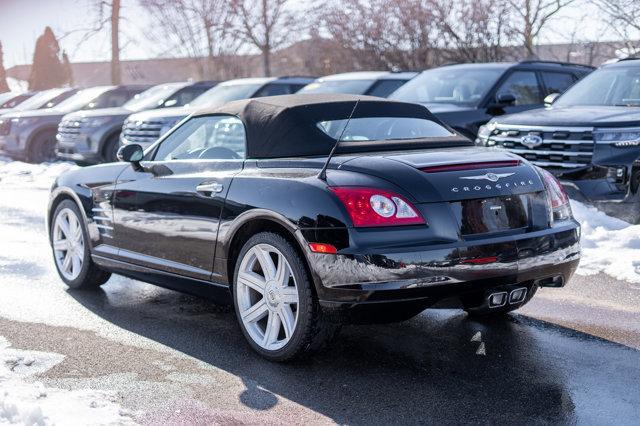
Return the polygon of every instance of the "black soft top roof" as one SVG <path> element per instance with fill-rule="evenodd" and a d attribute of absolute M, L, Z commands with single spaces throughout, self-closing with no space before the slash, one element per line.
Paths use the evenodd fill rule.
<path fill-rule="evenodd" d="M 370 96 L 339 94 L 296 94 L 289 95 L 254 98 L 230 102 L 222 106 L 197 112 L 194 116 L 213 115 L 232 115 L 237 117 L 244 123 L 247 141 L 247 158 L 276 158 L 327 155 L 336 141 L 321 130 L 317 125 L 321 121 L 348 119 L 358 99 L 359 103 L 352 117 L 404 117 L 423 118 L 443 124 L 422 105 L 395 101 Z M 467 145 L 472 144 L 467 138 L 453 137 L 392 141 L 344 142 L 341 146 L 339 152 L 381 151 L 391 149 L 417 149 L 423 147 Z"/>

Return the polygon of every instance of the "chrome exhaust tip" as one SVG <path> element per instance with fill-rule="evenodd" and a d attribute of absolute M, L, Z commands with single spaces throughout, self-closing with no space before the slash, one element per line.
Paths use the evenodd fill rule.
<path fill-rule="evenodd" d="M 488 302 L 489 308 L 497 308 L 506 305 L 508 298 L 508 293 L 506 292 L 495 292 L 497 293 L 493 293 L 488 296 Z"/>
<path fill-rule="evenodd" d="M 521 287 L 523 288 L 518 288 L 511 291 L 509 295 L 509 303 L 511 304 L 515 304 L 523 302 L 525 300 L 527 293 L 527 288 L 525 287 Z"/>

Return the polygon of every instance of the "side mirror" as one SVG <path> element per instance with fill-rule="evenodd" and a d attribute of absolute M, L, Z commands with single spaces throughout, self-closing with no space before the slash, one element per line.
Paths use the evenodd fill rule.
<path fill-rule="evenodd" d="M 509 106 L 515 104 L 516 100 L 516 98 L 512 93 L 508 92 L 501 92 L 503 93 L 498 93 L 496 96 L 496 104 L 499 106 Z"/>
<path fill-rule="evenodd" d="M 550 107 L 557 99 L 560 95 L 559 93 L 551 93 L 544 98 L 544 106 L 546 107 Z"/>
<path fill-rule="evenodd" d="M 122 162 L 127 162 L 132 163 L 133 169 L 139 170 L 142 168 L 140 164 L 144 156 L 143 148 L 137 144 L 128 144 L 120 147 L 117 153 L 117 159 Z"/>

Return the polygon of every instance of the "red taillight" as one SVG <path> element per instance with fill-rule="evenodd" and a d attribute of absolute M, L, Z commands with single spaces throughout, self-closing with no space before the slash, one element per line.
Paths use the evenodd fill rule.
<path fill-rule="evenodd" d="M 538 168 L 539 173 L 542 178 L 547 194 L 553 215 L 553 220 L 562 220 L 571 217 L 571 210 L 569 202 L 569 198 L 561 183 L 556 179 L 554 175 L 544 169 Z"/>
<path fill-rule="evenodd" d="M 425 221 L 415 207 L 403 197 L 394 193 L 388 191 L 370 188 L 339 187 L 330 188 L 338 197 L 344 205 L 348 212 L 352 220 L 355 227 L 368 227 L 424 224 Z"/>
<path fill-rule="evenodd" d="M 338 249 L 334 246 L 329 244 L 319 243 L 309 243 L 309 248 L 310 248 L 312 252 L 319 253 L 332 254 L 336 254 Z"/>
<path fill-rule="evenodd" d="M 511 167 L 518 166 L 520 162 L 519 160 L 509 160 L 505 161 L 482 162 L 474 163 L 452 164 L 446 165 L 432 166 L 420 169 L 424 172 L 431 173 L 442 172 L 459 171 L 483 169 L 488 168 L 492 168 Z"/>

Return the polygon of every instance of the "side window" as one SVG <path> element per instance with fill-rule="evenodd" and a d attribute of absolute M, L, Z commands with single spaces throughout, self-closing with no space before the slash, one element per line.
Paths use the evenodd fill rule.
<path fill-rule="evenodd" d="M 370 88 L 367 94 L 371 96 L 374 96 L 386 98 L 397 89 L 402 86 L 406 82 L 403 80 L 380 80 L 374 84 L 372 88 Z"/>
<path fill-rule="evenodd" d="M 94 109 L 103 108 L 118 107 L 123 105 L 129 98 L 129 94 L 124 91 L 116 90 L 104 93 L 101 95 L 87 106 L 88 109 Z"/>
<path fill-rule="evenodd" d="M 163 161 L 193 159 L 245 159 L 246 141 L 244 125 L 237 117 L 229 116 L 199 116 L 187 121 L 167 137 L 159 146 L 154 159 L 156 161 Z"/>
<path fill-rule="evenodd" d="M 202 86 L 191 86 L 181 89 L 166 99 L 162 105 L 162 107 L 176 107 L 183 106 L 189 103 L 209 88 Z"/>
<path fill-rule="evenodd" d="M 544 84 L 547 90 L 547 94 L 556 93 L 562 93 L 568 89 L 575 81 L 575 79 L 573 75 L 567 73 L 553 72 L 542 72 L 542 76 Z"/>
<path fill-rule="evenodd" d="M 515 105 L 523 105 L 542 104 L 542 95 L 535 72 L 531 71 L 514 71 L 500 87 L 497 92 L 498 94 L 503 93 L 510 93 L 514 95 L 516 99 Z"/>
<path fill-rule="evenodd" d="M 289 85 L 285 84 L 267 84 L 256 93 L 253 97 L 258 97 L 271 96 L 289 94 L 291 93 Z"/>

